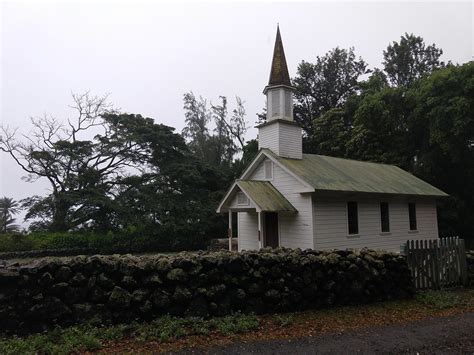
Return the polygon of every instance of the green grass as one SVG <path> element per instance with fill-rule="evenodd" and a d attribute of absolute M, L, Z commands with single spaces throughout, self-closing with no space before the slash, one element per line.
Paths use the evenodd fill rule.
<path fill-rule="evenodd" d="M 127 325 L 118 325 L 107 327 L 96 327 L 92 325 L 84 325 L 65 328 L 57 328 L 41 334 L 33 334 L 26 337 L 0 337 L 0 354 L 69 354 L 73 352 L 100 350 L 108 342 L 120 340 L 129 336 L 144 342 L 149 341 L 168 342 L 188 335 L 206 335 L 213 331 L 226 335 L 245 332 L 258 328 L 260 320 L 254 315 L 245 315 L 237 313 L 229 316 L 206 320 L 202 318 L 195 317 L 181 318 L 169 316 L 164 316 L 147 323 L 134 323 Z"/>
<path fill-rule="evenodd" d="M 416 295 L 416 300 L 420 302 L 424 305 L 438 310 L 456 307 L 462 303 L 462 299 L 460 296 L 453 292 L 443 290 L 439 291 L 435 291 L 429 290 L 431 291 L 427 291 L 421 292 Z"/>
<path fill-rule="evenodd" d="M 244 333 L 254 329 L 258 329 L 259 322 L 257 318 L 253 315 L 248 315 L 236 314 L 234 315 L 228 316 L 220 318 L 211 319 L 211 324 L 216 330 L 225 335 L 240 333 Z"/>

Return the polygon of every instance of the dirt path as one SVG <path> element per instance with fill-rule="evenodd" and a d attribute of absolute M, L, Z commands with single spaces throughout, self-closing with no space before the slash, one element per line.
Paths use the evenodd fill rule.
<path fill-rule="evenodd" d="M 319 353 L 330 354 L 360 353 L 365 354 L 396 353 L 423 354 L 474 354 L 474 313 L 467 313 L 453 316 L 440 318 L 434 318 L 398 325 L 372 327 L 359 331 L 288 340 L 280 340 L 262 341 L 250 343 L 236 343 L 217 348 L 213 348 L 202 351 L 191 349 L 180 351 L 179 354 L 199 353 L 206 354 L 311 354 Z"/>

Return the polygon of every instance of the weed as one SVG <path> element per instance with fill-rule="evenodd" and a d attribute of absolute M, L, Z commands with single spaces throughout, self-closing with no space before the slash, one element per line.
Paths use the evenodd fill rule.
<path fill-rule="evenodd" d="M 459 296 L 452 292 L 441 290 L 443 291 L 435 291 L 429 290 L 431 291 L 427 291 L 421 292 L 416 295 L 416 300 L 427 306 L 431 308 L 440 309 L 452 308 L 460 304 L 461 300 Z"/>
<path fill-rule="evenodd" d="M 294 314 L 275 314 L 275 318 L 280 327 L 284 327 L 288 326 L 292 324 L 294 320 Z"/>
<path fill-rule="evenodd" d="M 221 333 L 225 335 L 229 335 L 235 333 L 240 333 L 247 332 L 251 330 L 257 329 L 259 325 L 259 319 L 254 315 L 245 315 L 238 313 L 232 315 L 219 318 L 211 319 L 210 321 L 212 325 L 216 329 Z"/>

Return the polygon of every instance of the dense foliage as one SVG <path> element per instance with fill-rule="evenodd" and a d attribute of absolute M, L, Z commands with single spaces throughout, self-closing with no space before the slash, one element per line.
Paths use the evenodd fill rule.
<path fill-rule="evenodd" d="M 178 235 L 171 232 L 165 234 L 161 232 L 155 232 L 145 229 L 129 228 L 125 230 L 111 231 L 105 233 L 83 232 L 32 232 L 27 234 L 13 233 L 3 235 L 0 239 L 0 252 L 31 251 L 39 251 L 41 255 L 54 255 L 54 252 L 48 253 L 48 251 L 56 250 L 60 249 L 64 251 L 63 255 L 74 255 L 66 252 L 69 251 L 81 250 L 81 254 L 86 253 L 141 253 L 153 251 L 170 251 L 193 250 L 205 249 L 208 241 L 208 237 L 198 234 L 184 234 Z"/>
<path fill-rule="evenodd" d="M 230 118 L 227 112 L 227 99 L 220 96 L 220 104 L 208 108 L 205 100 L 195 98 L 192 92 L 184 96 L 187 125 L 182 135 L 174 132 L 174 128 L 155 123 L 153 119 L 114 111 L 105 98 L 86 95 L 73 95 L 77 117 L 63 124 L 47 116 L 33 120 L 33 138 L 26 138 L 4 128 L 0 141 L 0 149 L 10 155 L 27 173 L 30 181 L 42 178 L 50 182 L 51 194 L 23 199 L 22 207 L 27 209 L 26 219 L 31 221 L 30 230 L 36 232 L 25 237 L 14 235 L 0 239 L 0 250 L 21 250 L 31 248 L 86 247 L 114 250 L 134 251 L 155 250 L 176 250 L 204 248 L 209 239 L 224 236 L 226 227 L 223 218 L 215 213 L 215 208 L 225 189 L 243 167 L 243 160 L 235 159 L 241 151 L 247 162 L 252 154 L 244 141 L 246 126 L 243 102 L 237 97 L 237 105 Z M 213 118 L 216 125 L 213 135 L 207 125 Z M 14 231 L 10 225 L 8 231 Z"/>
<path fill-rule="evenodd" d="M 20 208 L 19 203 L 11 198 L 5 197 L 0 198 L 0 234 L 5 234 L 19 231 L 19 226 L 16 222 L 16 220 L 13 216 L 18 213 Z"/>

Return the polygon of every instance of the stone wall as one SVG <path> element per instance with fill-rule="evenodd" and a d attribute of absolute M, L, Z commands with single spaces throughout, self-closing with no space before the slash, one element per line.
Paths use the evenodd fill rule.
<path fill-rule="evenodd" d="M 291 311 L 345 304 L 356 304 L 389 299 L 410 297 L 413 293 L 411 278 L 405 259 L 399 255 L 366 250 L 358 252 L 348 251 L 325 251 L 277 249 L 273 250 L 264 250 L 238 253 L 230 252 L 216 252 L 182 253 L 172 256 L 83 256 L 45 260 L 38 264 L 0 270 L 0 328 L 17 332 L 37 331 L 57 324 L 66 325 L 91 320 L 103 324 L 151 318 L 161 314 L 196 316 L 223 315 L 238 311 L 257 313 Z"/>

